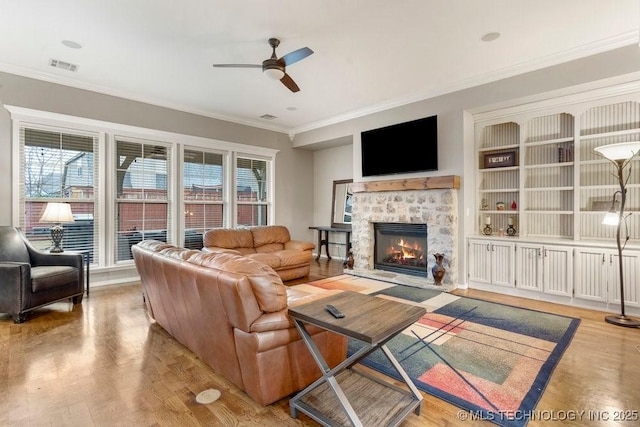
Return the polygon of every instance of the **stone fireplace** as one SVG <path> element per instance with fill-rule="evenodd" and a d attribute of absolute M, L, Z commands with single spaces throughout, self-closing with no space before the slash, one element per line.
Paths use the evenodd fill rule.
<path fill-rule="evenodd" d="M 454 176 L 353 183 L 352 190 L 354 194 L 352 210 L 352 250 L 354 258 L 354 268 L 345 272 L 359 276 L 368 277 L 399 284 L 444 290 L 453 290 L 457 285 L 458 256 L 457 243 L 457 191 L 459 187 L 459 177 Z M 381 268 L 376 258 L 376 225 L 381 223 L 390 224 L 418 224 L 426 228 L 426 248 L 415 249 L 414 256 L 420 250 L 426 263 L 426 274 L 408 274 L 392 268 Z M 431 270 L 436 260 L 433 255 L 437 253 L 444 254 L 444 265 L 446 273 L 441 286 L 435 286 Z M 408 246 L 415 246 L 415 242 L 411 242 Z"/>

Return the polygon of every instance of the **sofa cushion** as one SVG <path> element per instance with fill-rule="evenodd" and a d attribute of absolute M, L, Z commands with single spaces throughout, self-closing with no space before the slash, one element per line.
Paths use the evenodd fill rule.
<path fill-rule="evenodd" d="M 283 250 L 284 248 L 284 244 L 280 243 L 269 243 L 264 245 L 255 247 L 255 252 L 258 253 L 271 253 Z"/>
<path fill-rule="evenodd" d="M 253 246 L 257 248 L 269 244 L 279 244 L 283 245 L 291 239 L 289 231 L 285 226 L 274 225 L 270 226 L 258 226 L 250 228 L 253 238 Z M 284 245 L 279 248 L 282 249 Z"/>
<path fill-rule="evenodd" d="M 281 259 L 277 254 L 273 253 L 255 253 L 253 254 L 246 254 L 247 257 L 263 263 L 268 265 L 272 268 L 276 269 L 281 267 Z"/>
<path fill-rule="evenodd" d="M 198 250 L 192 250 L 175 247 L 166 248 L 159 251 L 159 253 L 164 255 L 168 257 L 180 260 L 185 260 L 189 258 L 194 254 L 198 253 Z"/>
<path fill-rule="evenodd" d="M 157 252 L 161 251 L 162 249 L 169 248 L 173 248 L 174 246 L 165 242 L 154 240 L 149 239 L 139 242 L 138 244 L 140 247 L 151 250 Z"/>
<path fill-rule="evenodd" d="M 266 312 L 273 312 L 281 310 L 285 308 L 287 303 L 286 288 L 277 273 L 269 266 L 263 263 L 244 256 L 225 253 L 211 253 L 197 252 L 188 259 L 188 262 L 215 269 L 227 272 L 232 272 L 237 275 L 242 276 L 246 276 L 250 284 L 261 311 Z"/>
<path fill-rule="evenodd" d="M 216 228 L 207 231 L 203 237 L 203 243 L 204 247 L 214 246 L 231 249 L 242 248 L 249 248 L 253 249 L 255 245 L 254 244 L 252 232 L 247 229 L 235 229 Z"/>
<path fill-rule="evenodd" d="M 65 286 L 78 280 L 78 270 L 76 267 L 66 266 L 40 266 L 40 267 L 31 267 L 32 292 L 39 292 L 55 288 L 61 286 Z"/>

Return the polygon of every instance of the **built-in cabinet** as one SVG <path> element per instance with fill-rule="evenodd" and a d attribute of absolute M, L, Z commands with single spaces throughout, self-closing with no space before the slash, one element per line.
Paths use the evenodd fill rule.
<path fill-rule="evenodd" d="M 511 242 L 480 240 L 469 239 L 468 243 L 469 263 L 469 278 L 475 282 L 479 283 L 510 287 L 514 287 L 514 260 L 513 255 L 515 243 Z"/>
<path fill-rule="evenodd" d="M 619 189 L 613 163 L 594 152 L 594 148 L 601 145 L 640 140 L 640 81 L 636 89 L 624 95 L 607 96 L 594 92 L 591 98 L 585 94 L 546 102 L 553 107 L 544 108 L 545 102 L 513 108 L 513 114 L 506 110 L 488 112 L 474 116 L 477 165 L 475 177 L 476 188 L 475 229 L 468 237 L 468 286 L 529 296 L 569 303 L 604 303 L 603 308 L 613 308 L 620 302 L 615 227 L 600 224 L 604 215 L 612 207 L 614 194 Z M 625 212 L 632 213 L 627 219 L 628 245 L 624 250 L 625 302 L 627 306 L 640 307 L 640 157 L 632 161 Z"/>
<path fill-rule="evenodd" d="M 584 300 L 620 304 L 619 272 L 618 251 L 599 248 L 577 248 L 576 253 L 576 274 L 575 297 Z M 623 253 L 623 270 L 625 301 L 625 306 L 640 307 L 640 293 L 637 280 L 640 276 L 640 251 L 625 251 Z"/>
<path fill-rule="evenodd" d="M 532 243 L 517 243 L 516 248 L 516 280 L 515 285 L 522 289 L 570 297 L 573 291 L 573 257 L 574 249 L 570 247 Z"/>

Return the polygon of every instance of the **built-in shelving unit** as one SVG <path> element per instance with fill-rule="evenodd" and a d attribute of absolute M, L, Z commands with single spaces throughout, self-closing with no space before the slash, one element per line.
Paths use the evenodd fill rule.
<path fill-rule="evenodd" d="M 485 127 L 482 131 L 481 142 L 478 151 L 478 193 L 480 201 L 478 220 L 478 225 L 482 231 L 487 224 L 497 232 L 501 229 L 503 234 L 508 227 L 509 217 L 513 223 L 517 223 L 520 187 L 519 183 L 520 169 L 519 165 L 520 129 L 518 123 L 508 122 Z M 496 160 L 492 164 L 491 160 Z"/>
<path fill-rule="evenodd" d="M 612 162 L 601 157 L 593 148 L 603 145 L 640 140 L 640 91 L 623 96 L 582 98 L 575 103 L 552 102 L 550 107 L 519 108 L 516 113 L 496 112 L 488 118 L 476 119 L 475 136 L 477 161 L 476 180 L 476 230 L 468 238 L 468 284 L 472 287 L 525 296 L 544 295 L 544 299 L 570 304 L 587 305 L 597 302 L 599 308 L 616 310 L 619 303 L 615 238 L 616 227 L 601 224 L 604 215 L 613 205 L 615 192 L 620 190 Z M 627 307 L 640 307 L 640 267 L 634 264 L 640 257 L 640 155 L 632 161 L 630 178 L 627 184 L 626 224 L 630 241 L 625 251 L 625 302 Z M 511 222 L 517 231 L 508 235 L 505 231 Z M 492 228 L 489 234 L 483 232 L 488 224 Z M 500 265 L 509 267 L 505 273 L 499 269 Z M 514 267 L 515 274 L 508 273 Z"/>

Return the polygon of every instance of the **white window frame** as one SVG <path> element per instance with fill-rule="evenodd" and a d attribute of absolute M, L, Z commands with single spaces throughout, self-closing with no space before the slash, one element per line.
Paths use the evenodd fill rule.
<path fill-rule="evenodd" d="M 171 195 L 171 235 L 167 235 L 167 239 L 177 245 L 183 244 L 184 234 L 184 218 L 180 213 L 184 206 L 182 188 L 182 180 L 174 177 L 181 177 L 185 146 L 196 149 L 213 150 L 225 154 L 225 180 L 224 184 L 225 222 L 230 227 L 236 227 L 235 163 L 237 154 L 266 160 L 271 163 L 268 168 L 269 190 L 268 220 L 270 225 L 274 223 L 275 213 L 274 187 L 275 179 L 275 159 L 279 150 L 163 131 L 31 109 L 16 106 L 4 105 L 10 114 L 12 122 L 12 164 L 20 165 L 20 128 L 26 125 L 47 126 L 81 132 L 98 134 L 98 154 L 103 163 L 97 178 L 100 191 L 100 200 L 96 200 L 96 210 L 101 219 L 98 230 L 100 237 L 100 263 L 97 268 L 114 268 L 123 263 L 115 264 L 115 225 L 114 220 L 115 198 L 115 160 L 113 156 L 116 138 L 137 139 L 162 142 L 172 146 L 171 176 L 175 178 L 168 183 L 168 190 Z M 20 167 L 14 167 L 12 174 L 12 196 L 15 201 L 22 200 L 21 187 Z M 12 212 L 12 224 L 19 227 L 20 203 L 13 203 Z"/>

